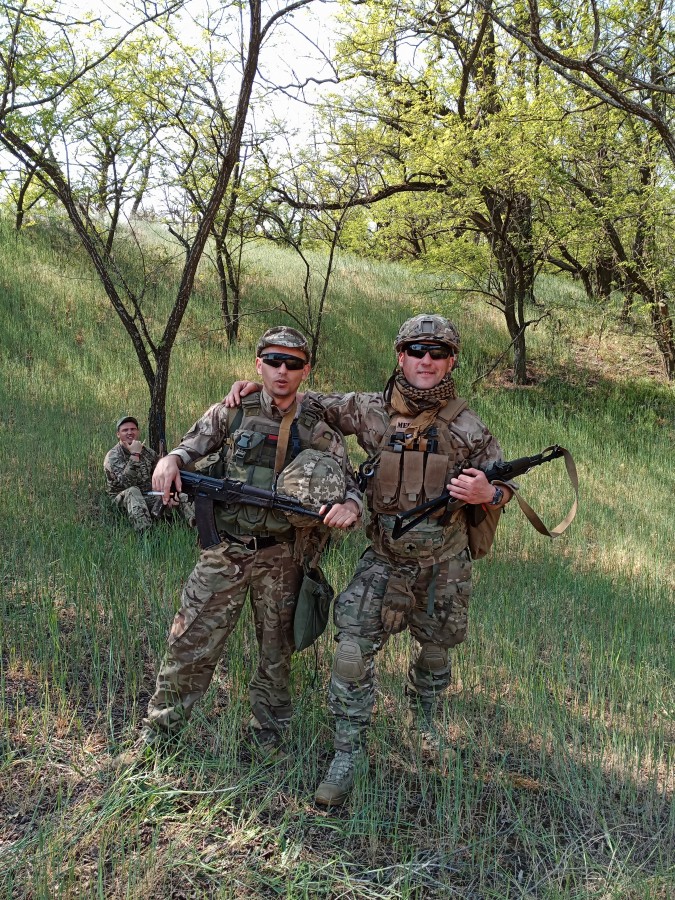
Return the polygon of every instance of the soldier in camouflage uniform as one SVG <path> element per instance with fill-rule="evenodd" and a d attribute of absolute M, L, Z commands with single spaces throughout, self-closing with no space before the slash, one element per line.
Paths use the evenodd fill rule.
<path fill-rule="evenodd" d="M 260 658 L 248 691 L 253 714 L 248 728 L 256 746 L 266 752 L 277 749 L 292 715 L 289 681 L 293 643 L 293 616 L 303 575 L 307 540 L 300 540 L 296 532 L 307 532 L 309 528 L 298 528 L 280 511 L 241 505 L 228 507 L 216 503 L 216 525 L 223 542 L 203 550 L 183 589 L 181 605 L 170 630 L 167 653 L 157 677 L 156 690 L 150 701 L 141 738 L 151 744 L 158 734 L 178 731 L 208 687 L 227 640 L 237 622 L 248 592 L 251 599 Z M 301 524 L 324 530 L 325 526 L 345 529 L 357 522 L 362 510 L 361 495 L 349 467 L 343 436 L 325 423 L 321 406 L 313 400 L 296 401 L 297 386 L 310 373 L 308 345 L 302 333 L 286 326 L 268 330 L 258 342 L 256 366 L 265 388 L 245 405 L 240 416 L 232 416 L 222 402 L 214 405 L 193 425 L 177 448 L 157 463 L 152 485 L 168 500 L 173 484 L 180 491 L 180 469 L 221 448 L 226 476 L 268 490 L 301 453 L 319 451 L 329 464 L 320 480 L 326 492 L 324 503 L 333 502 L 322 523 L 305 519 Z M 307 465 L 309 478 L 316 462 Z"/>
<path fill-rule="evenodd" d="M 500 446 L 475 413 L 456 394 L 452 374 L 461 342 L 453 324 L 440 315 L 419 315 L 403 323 L 395 342 L 399 363 L 383 393 L 308 394 L 325 406 L 327 421 L 347 434 L 355 434 L 369 461 L 366 494 L 371 515 L 368 531 L 372 544 L 365 552 L 349 585 L 336 600 L 334 612 L 338 643 L 329 690 L 329 707 L 335 718 L 335 755 L 316 793 L 316 802 L 326 806 L 342 804 L 348 797 L 363 750 L 375 700 L 375 656 L 392 634 L 408 628 L 415 640 L 415 654 L 408 671 L 407 688 L 412 723 L 427 745 L 438 746 L 439 737 L 435 722 L 439 699 L 452 680 L 449 650 L 466 639 L 472 568 L 466 511 L 459 508 L 446 523 L 439 512 L 395 541 L 392 536 L 395 515 L 441 494 L 446 484 L 453 498 L 499 510 L 511 497 L 509 486 L 494 487 L 477 467 L 502 458 Z M 238 382 L 226 401 L 231 404 L 253 388 Z M 460 461 L 469 465 L 458 477 L 448 480 Z"/>
<path fill-rule="evenodd" d="M 147 531 L 162 513 L 162 503 L 158 498 L 144 496 L 151 490 L 152 474 L 159 457 L 153 450 L 145 446 L 140 440 L 140 432 L 137 419 L 132 416 L 124 416 L 117 422 L 116 430 L 118 442 L 106 455 L 104 461 L 104 470 L 106 481 L 106 491 L 118 509 L 126 513 L 135 531 L 141 533 Z M 179 501 L 181 511 L 189 524 L 194 526 L 194 506 L 183 494 Z"/>

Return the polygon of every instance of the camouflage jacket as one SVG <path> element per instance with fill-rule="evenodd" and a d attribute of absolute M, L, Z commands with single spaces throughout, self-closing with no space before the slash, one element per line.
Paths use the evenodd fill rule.
<path fill-rule="evenodd" d="M 429 565 L 458 554 L 468 547 L 468 532 L 465 512 L 461 509 L 453 514 L 445 528 L 433 520 L 426 520 L 397 541 L 393 541 L 391 534 L 395 515 L 373 515 L 368 530 L 375 551 L 396 560 L 414 560 L 421 565 Z M 326 411 L 327 424 L 340 429 L 346 435 L 355 435 L 360 446 L 370 458 L 377 452 L 394 412 L 385 402 L 382 394 L 361 392 L 321 394 L 308 392 L 307 396 L 320 402 Z M 455 464 L 466 461 L 475 466 L 484 465 L 503 458 L 501 447 L 474 411 L 466 408 L 447 426 L 449 433 L 448 438 L 455 452 L 455 459 L 447 475 L 449 480 Z"/>
<path fill-rule="evenodd" d="M 230 423 L 233 415 L 223 403 L 216 403 L 208 409 L 184 436 L 180 444 L 171 453 L 179 456 L 185 466 L 193 464 L 200 459 L 221 449 L 230 437 Z M 350 499 L 357 503 L 360 512 L 363 508 L 362 496 L 347 457 L 343 439 L 339 433 L 335 433 L 331 444 L 326 451 L 337 460 L 345 471 L 346 487 L 345 500 Z M 266 392 L 260 394 L 261 413 L 272 420 L 281 422 L 283 415 Z M 336 426 L 331 425 L 331 429 L 337 432 Z"/>
<path fill-rule="evenodd" d="M 144 446 L 139 461 L 131 457 L 128 447 L 119 441 L 106 455 L 104 462 L 104 469 L 106 480 L 106 491 L 113 498 L 122 491 L 133 486 L 137 486 L 143 491 L 148 491 L 152 489 L 151 485 L 152 473 L 158 460 L 158 455 L 151 449 Z"/>

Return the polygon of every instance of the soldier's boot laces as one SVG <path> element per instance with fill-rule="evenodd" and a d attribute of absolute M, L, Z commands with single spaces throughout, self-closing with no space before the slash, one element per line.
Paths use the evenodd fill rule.
<path fill-rule="evenodd" d="M 315 793 L 315 803 L 324 806 L 340 806 L 346 801 L 354 784 L 356 768 L 363 755 L 361 752 L 353 752 L 337 750 L 323 779 Z"/>

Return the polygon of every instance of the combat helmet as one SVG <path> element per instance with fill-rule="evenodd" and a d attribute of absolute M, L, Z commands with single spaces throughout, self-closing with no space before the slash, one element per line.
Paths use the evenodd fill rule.
<path fill-rule="evenodd" d="M 299 350 L 303 352 L 307 360 L 309 360 L 309 347 L 308 342 L 304 335 L 296 329 L 289 326 L 275 326 L 266 331 L 259 340 L 256 349 L 256 356 L 259 357 L 264 349 L 271 346 L 279 346 L 291 348 Z"/>
<path fill-rule="evenodd" d="M 435 341 L 450 346 L 457 353 L 460 348 L 460 335 L 455 325 L 446 318 L 437 314 L 420 314 L 409 319 L 402 324 L 395 341 L 395 351 L 400 352 L 406 344 L 417 341 Z"/>
<path fill-rule="evenodd" d="M 318 512 L 323 504 L 343 502 L 346 485 L 344 473 L 340 465 L 332 456 L 314 449 L 307 449 L 300 452 L 281 472 L 277 484 L 278 493 L 291 497 L 313 512 Z M 310 518 L 290 513 L 286 516 L 290 522 L 297 527 L 306 527 L 315 524 Z"/>

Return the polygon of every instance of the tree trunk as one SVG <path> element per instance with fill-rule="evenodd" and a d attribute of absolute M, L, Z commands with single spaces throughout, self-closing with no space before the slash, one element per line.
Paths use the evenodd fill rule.
<path fill-rule="evenodd" d="M 150 389 L 150 405 L 148 413 L 148 440 L 150 445 L 154 450 L 159 451 L 167 446 L 165 426 L 166 397 L 169 379 L 171 352 L 166 348 L 157 353 L 154 383 Z"/>
<path fill-rule="evenodd" d="M 654 298 L 650 305 L 650 314 L 655 338 L 661 354 L 666 374 L 669 380 L 675 380 L 675 333 L 672 316 L 667 303 L 662 299 Z"/>

